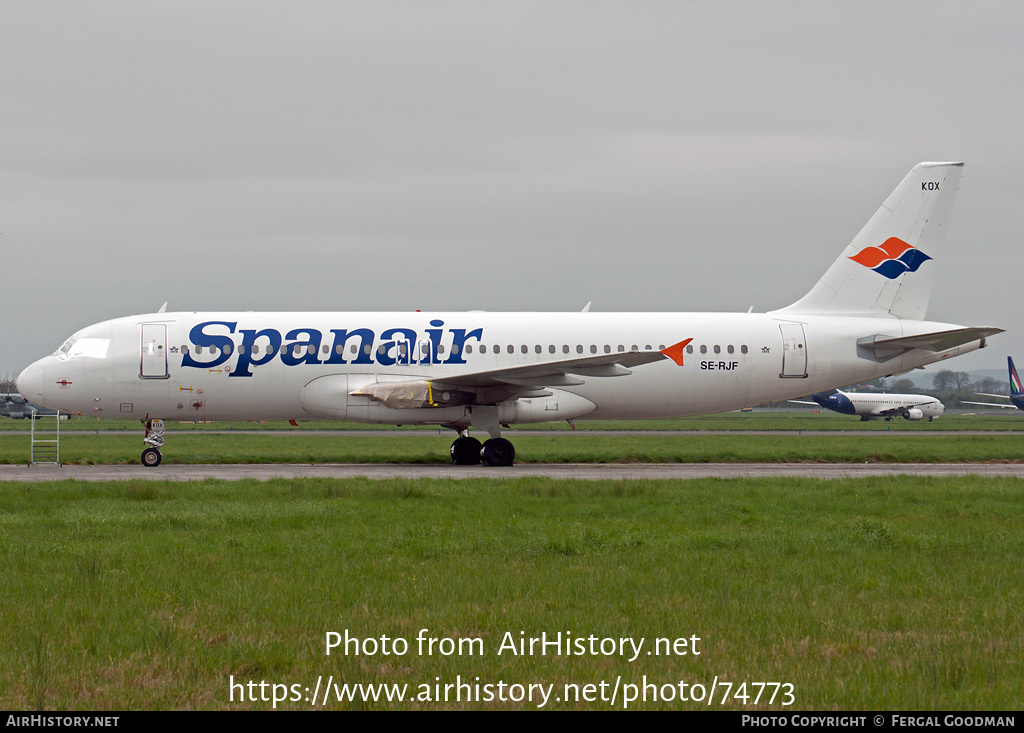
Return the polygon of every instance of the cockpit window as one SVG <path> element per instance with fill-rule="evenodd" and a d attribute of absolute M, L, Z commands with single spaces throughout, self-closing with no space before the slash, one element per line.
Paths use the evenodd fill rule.
<path fill-rule="evenodd" d="M 62 345 L 54 355 L 60 360 L 65 361 L 78 357 L 87 357 L 101 359 L 105 359 L 109 348 L 110 340 L 101 338 L 79 338 L 71 337 Z"/>
<path fill-rule="evenodd" d="M 62 356 L 66 356 L 75 342 L 77 340 L 72 336 L 67 339 L 57 350 L 53 355 L 59 357 Z"/>

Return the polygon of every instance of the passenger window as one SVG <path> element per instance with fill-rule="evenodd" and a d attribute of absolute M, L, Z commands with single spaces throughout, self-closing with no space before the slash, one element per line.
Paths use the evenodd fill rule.
<path fill-rule="evenodd" d="M 568 345 L 563 345 L 562 349 L 564 354 L 568 354 L 570 353 L 570 349 Z"/>
<path fill-rule="evenodd" d="M 592 344 L 591 346 L 590 344 L 590 351 L 592 354 L 596 354 L 597 352 L 597 346 Z"/>
<path fill-rule="evenodd" d="M 694 350 L 692 344 L 686 346 L 686 353 L 691 354 L 692 354 Z"/>
<path fill-rule="evenodd" d="M 727 351 L 729 354 L 733 354 L 735 350 L 733 345 L 728 345 L 727 350 Z"/>
<path fill-rule="evenodd" d="M 482 354 L 487 352 L 487 348 L 486 345 L 481 344 L 479 347 L 480 351 Z M 470 348 L 467 344 L 467 352 Z"/>
<path fill-rule="evenodd" d="M 667 347 L 663 344 L 662 344 L 658 346 L 659 351 L 665 351 L 663 350 Z"/>
<path fill-rule="evenodd" d="M 535 344 L 535 353 L 540 354 L 542 353 L 542 349 L 541 345 L 537 344 L 536 346 Z"/>
<path fill-rule="evenodd" d="M 578 354 L 582 354 L 583 352 L 583 346 L 581 345 L 577 345 L 576 347 L 576 351 Z"/>
<path fill-rule="evenodd" d="M 382 344 L 378 346 L 378 353 L 383 355 L 385 352 L 385 348 L 384 344 Z"/>
<path fill-rule="evenodd" d="M 254 354 L 258 354 L 260 353 L 260 349 L 259 345 L 255 344 L 252 347 L 252 353 Z"/>
<path fill-rule="evenodd" d="M 611 349 L 610 345 L 606 345 L 608 344 L 604 345 L 604 353 L 609 354 L 607 353 L 611 353 Z"/>
<path fill-rule="evenodd" d="M 472 345 L 465 345 L 465 353 L 472 353 L 473 349 Z M 454 344 L 452 349 L 453 353 L 459 353 L 459 348 L 458 344 Z"/>
<path fill-rule="evenodd" d="M 553 345 L 549 345 L 549 352 L 550 354 L 554 354 L 556 353 L 556 349 L 555 345 L 551 344 Z"/>
<path fill-rule="evenodd" d="M 371 353 L 372 348 L 370 344 L 366 344 L 363 348 L 364 353 L 368 355 Z"/>
<path fill-rule="evenodd" d="M 507 346 L 507 353 L 511 354 L 514 353 L 514 346 L 510 344 L 508 345 Z"/>
<path fill-rule="evenodd" d="M 716 354 L 720 354 L 721 352 L 721 348 L 719 345 L 715 345 L 713 348 L 714 353 Z"/>
<path fill-rule="evenodd" d="M 233 345 L 226 345 L 224 349 L 224 354 L 229 355 L 232 353 L 233 349 Z"/>
<path fill-rule="evenodd" d="M 528 353 L 528 349 L 527 345 L 523 344 L 522 346 L 521 344 L 521 351 L 523 354 L 527 354 Z"/>
<path fill-rule="evenodd" d="M 705 345 L 701 345 L 699 349 L 701 354 L 706 354 L 707 352 L 707 346 Z"/>
<path fill-rule="evenodd" d="M 246 352 L 246 348 L 244 344 L 240 344 L 238 347 L 238 352 L 239 354 L 243 354 Z"/>
<path fill-rule="evenodd" d="M 437 349 L 437 353 L 442 355 L 445 351 L 445 346 L 443 345 L 438 345 Z"/>
<path fill-rule="evenodd" d="M 184 354 L 188 354 L 189 352 L 189 346 L 184 344 L 181 348 L 181 352 Z"/>
<path fill-rule="evenodd" d="M 631 350 L 634 351 L 639 351 L 638 347 L 635 343 L 631 346 Z"/>
<path fill-rule="evenodd" d="M 747 354 L 748 352 L 748 347 L 745 345 L 741 345 L 741 353 L 743 354 Z"/>
<path fill-rule="evenodd" d="M 312 355 L 316 353 L 316 349 L 315 345 L 311 344 L 310 343 L 307 347 L 307 353 L 308 355 Z"/>
<path fill-rule="evenodd" d="M 648 345 L 645 346 L 645 349 L 649 351 L 650 350 L 652 350 L 652 346 L 648 344 Z"/>

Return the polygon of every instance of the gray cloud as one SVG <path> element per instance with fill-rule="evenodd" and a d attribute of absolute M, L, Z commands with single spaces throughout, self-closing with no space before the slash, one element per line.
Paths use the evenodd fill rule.
<path fill-rule="evenodd" d="M 591 299 L 595 310 L 762 310 L 792 303 L 808 289 L 914 163 L 959 158 L 968 163 L 929 315 L 956 323 L 1010 327 L 989 349 L 953 362 L 958 368 L 1000 367 L 1007 352 L 1024 355 L 1024 338 L 1012 330 L 1020 184 L 1022 109 L 1018 38 L 1024 12 L 1016 3 L 716 3 L 175 3 L 41 3 L 4 4 L 5 43 L 0 46 L 0 241 L 10 282 L 0 293 L 7 314 L 0 371 L 16 371 L 89 322 L 153 309 L 168 299 L 172 309 L 374 310 L 403 309 L 576 310 Z M 392 266 L 385 273 L 370 264 L 383 255 Z M 26 288 L 18 272 L 29 273 L 40 287 Z"/>

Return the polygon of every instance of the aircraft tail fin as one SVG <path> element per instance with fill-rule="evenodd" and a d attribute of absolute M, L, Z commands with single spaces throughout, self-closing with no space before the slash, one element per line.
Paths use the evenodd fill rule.
<path fill-rule="evenodd" d="M 924 319 L 934 280 L 935 261 L 939 259 L 963 164 L 959 162 L 925 162 L 915 166 L 812 289 L 797 302 L 777 312 L 798 315 L 828 315 L 885 316 L 920 320 Z"/>
<path fill-rule="evenodd" d="M 1012 357 L 1008 357 L 1008 365 L 1010 389 L 1010 398 L 1017 397 L 1017 398 L 1024 397 L 1024 388 L 1018 375 L 1013 362 Z"/>

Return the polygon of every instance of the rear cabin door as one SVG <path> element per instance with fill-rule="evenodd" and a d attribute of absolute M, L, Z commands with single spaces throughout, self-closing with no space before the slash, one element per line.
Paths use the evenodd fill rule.
<path fill-rule="evenodd" d="M 807 368 L 807 351 L 803 324 L 780 324 L 781 335 L 783 344 L 783 362 L 780 377 L 785 378 L 804 378 L 808 377 Z"/>
<path fill-rule="evenodd" d="M 169 379 L 167 355 L 166 334 L 166 324 L 141 324 L 141 346 L 140 377 L 146 379 Z"/>

